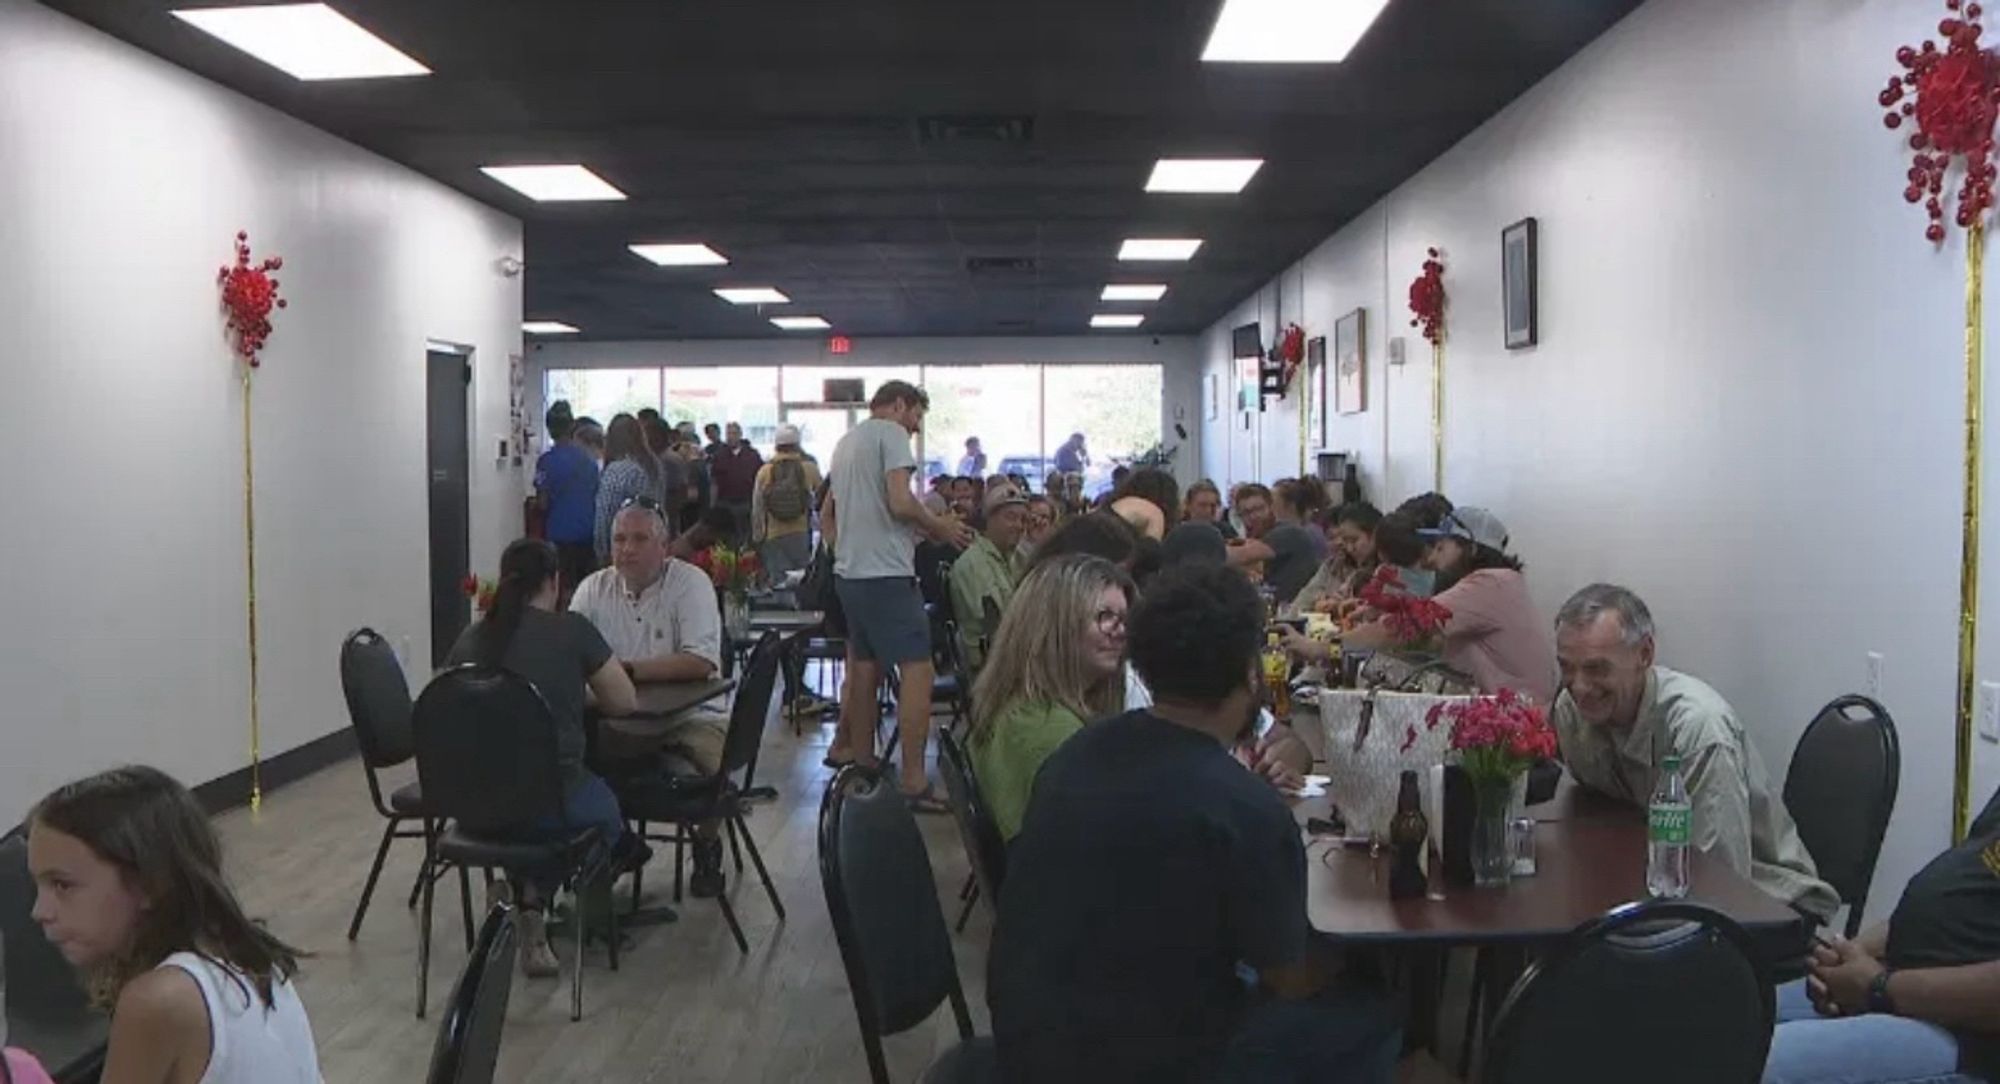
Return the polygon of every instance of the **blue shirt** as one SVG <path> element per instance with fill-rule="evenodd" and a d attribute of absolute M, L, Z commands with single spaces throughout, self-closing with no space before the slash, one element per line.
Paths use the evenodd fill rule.
<path fill-rule="evenodd" d="M 561 544 L 585 544 L 593 541 L 595 501 L 599 470 L 592 456 L 574 443 L 563 442 L 539 456 L 536 466 L 535 488 L 547 496 L 548 508 L 545 530 L 550 541 Z"/>

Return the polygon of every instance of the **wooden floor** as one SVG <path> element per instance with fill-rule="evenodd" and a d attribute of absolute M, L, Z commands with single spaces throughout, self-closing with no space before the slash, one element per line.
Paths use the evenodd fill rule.
<path fill-rule="evenodd" d="M 758 777 L 779 787 L 779 800 L 760 805 L 748 820 L 790 916 L 780 925 L 753 871 L 728 889 L 751 946 L 747 956 L 739 954 L 714 903 L 687 898 L 676 924 L 635 931 L 618 973 L 609 972 L 601 948 L 586 954 L 584 1019 L 568 1021 L 568 980 L 515 980 L 497 1079 L 506 1082 L 750 1082 L 840 1084 L 869 1080 L 847 985 L 820 890 L 816 854 L 816 814 L 830 771 L 819 765 L 832 730 L 813 727 L 796 739 L 785 724 L 768 729 Z M 248 909 L 288 941 L 312 953 L 300 978 L 328 1084 L 422 1081 L 443 1002 L 465 958 L 455 883 L 439 884 L 428 1019 L 414 1018 L 417 914 L 403 907 L 418 866 L 419 843 L 396 842 L 358 941 L 344 936 L 380 832 L 358 761 L 346 761 L 268 795 L 257 817 L 242 809 L 218 818 L 232 876 Z M 957 1039 L 948 1008 L 926 1025 L 886 1042 L 892 1080 L 915 1082 L 930 1059 Z M 950 817 L 920 817 L 948 919 L 952 918 L 967 866 Z M 954 945 L 978 1030 L 990 1031 L 984 1004 L 984 959 L 991 926 L 983 906 Z M 671 891 L 671 865 L 664 853 L 647 872 L 648 901 Z M 1435 1074 L 1406 1067 L 1405 1079 L 1432 1079 Z M 569 947 L 556 949 L 568 967 Z"/>

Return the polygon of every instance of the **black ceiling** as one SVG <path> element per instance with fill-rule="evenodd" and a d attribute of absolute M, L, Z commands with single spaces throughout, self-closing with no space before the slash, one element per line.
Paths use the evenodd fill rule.
<path fill-rule="evenodd" d="M 1094 311 L 1147 311 L 1146 333 L 1196 333 L 1635 8 L 1640 0 L 1394 0 L 1344 65 L 1318 67 L 1202 64 L 1198 59 L 1221 0 L 332 0 L 334 6 L 434 69 L 427 79 L 301 84 L 170 17 L 169 10 L 214 0 L 44 0 L 50 6 L 433 177 L 525 220 L 527 316 L 571 321 L 596 340 L 778 336 L 765 316 L 809 311 L 853 336 L 1078 334 Z M 477 173 L 481 164 L 582 161 L 632 197 L 610 204 L 535 204 Z M 1155 158 L 1169 155 L 1266 157 L 1267 165 L 1241 196 L 1148 195 L 1141 190 Z M 659 269 L 625 251 L 630 241 L 704 240 L 733 259 L 727 268 Z M 1208 242 L 1190 264 L 1119 264 L 1115 249 L 1128 236 L 1200 236 Z M 775 285 L 795 303 L 763 314 L 729 305 L 708 292 L 716 285 Z M 1171 290 L 1155 305 L 1099 305 L 1104 282 L 1159 280 Z M 1006 119 L 1007 140 L 936 138 L 939 119 Z M 1025 258 L 1026 268 L 968 270 L 983 257 Z"/>

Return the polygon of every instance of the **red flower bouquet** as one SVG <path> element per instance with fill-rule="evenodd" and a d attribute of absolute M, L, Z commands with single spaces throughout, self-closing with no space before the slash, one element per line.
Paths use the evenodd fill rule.
<path fill-rule="evenodd" d="M 1557 736 L 1541 708 L 1510 689 L 1502 689 L 1497 695 L 1440 703 L 1432 707 L 1426 717 L 1426 727 L 1433 729 L 1445 721 L 1450 723 L 1450 744 L 1460 755 L 1460 764 L 1478 786 L 1508 784 L 1536 761 L 1555 756 L 1558 746 Z M 1414 744 L 1417 736 L 1414 726 L 1405 735 L 1405 748 Z"/>
<path fill-rule="evenodd" d="M 483 615 L 492 609 L 498 584 L 491 580 L 469 574 L 461 582 L 461 590 L 466 596 L 474 601 L 477 612 Z"/>
<path fill-rule="evenodd" d="M 235 239 L 235 266 L 222 268 L 217 272 L 229 330 L 234 335 L 236 352 L 252 369 L 260 366 L 259 354 L 272 330 L 269 318 L 273 308 L 282 309 L 288 304 L 278 293 L 280 283 L 268 273 L 281 269 L 284 263 L 280 257 L 270 257 L 253 266 L 246 232 L 239 231 Z"/>
<path fill-rule="evenodd" d="M 716 588 L 731 596 L 744 596 L 757 582 L 762 572 L 760 560 L 754 551 L 718 545 L 696 552 L 691 562 L 709 576 Z"/>
<path fill-rule="evenodd" d="M 1401 646 L 1410 647 L 1425 644 L 1442 632 L 1452 615 L 1450 609 L 1432 599 L 1417 597 L 1408 593 L 1395 566 L 1382 565 L 1356 595 L 1364 605 L 1375 613 Z"/>
<path fill-rule="evenodd" d="M 1445 299 L 1445 293 L 1442 276 L 1444 269 L 1439 248 L 1428 248 L 1428 258 L 1422 266 L 1422 273 L 1410 284 L 1408 305 L 1414 316 L 1410 326 L 1421 327 L 1423 338 L 1434 344 L 1442 342 Z"/>

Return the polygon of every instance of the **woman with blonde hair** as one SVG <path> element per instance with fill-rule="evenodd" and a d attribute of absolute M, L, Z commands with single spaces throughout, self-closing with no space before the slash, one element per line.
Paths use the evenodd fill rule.
<path fill-rule="evenodd" d="M 1135 592 L 1130 577 L 1101 557 L 1074 554 L 1050 559 L 1030 572 L 1011 600 L 974 689 L 969 741 L 975 776 L 1004 838 L 1011 840 L 1020 829 L 1036 774 L 1045 758 L 1089 721 L 1121 713 L 1124 699 L 1125 618 Z"/>

